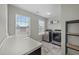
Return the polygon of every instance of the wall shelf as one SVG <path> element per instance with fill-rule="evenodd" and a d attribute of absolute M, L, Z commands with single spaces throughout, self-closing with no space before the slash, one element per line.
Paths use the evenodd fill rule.
<path fill-rule="evenodd" d="M 79 36 L 79 33 L 68 33 L 65 35 L 77 36 Z"/>
<path fill-rule="evenodd" d="M 79 51 L 79 46 L 72 44 L 69 43 L 68 42 L 67 47 L 77 51 Z"/>
<path fill-rule="evenodd" d="M 71 53 L 72 56 L 72 52 L 68 51 L 69 49 L 68 48 L 73 49 L 74 51 L 78 51 L 79 54 L 79 44 L 78 44 L 78 37 L 79 37 L 79 33 L 77 33 L 79 29 L 78 25 L 79 26 L 79 20 L 72 20 L 72 21 L 68 21 L 66 22 L 66 41 L 65 44 L 66 44 L 66 51 L 65 52 L 66 54 L 68 54 L 68 52 Z M 73 36 L 73 37 L 69 37 L 69 36 Z M 75 41 L 74 40 L 76 40 L 77 39 L 77 42 Z M 73 43 L 72 40 L 73 40 Z M 73 33 L 73 32 L 75 32 Z M 74 37 L 74 36 L 76 36 Z M 73 25 L 74 25 L 74 26 Z M 77 27 L 76 27 L 77 26 Z M 76 43 L 75 42 L 76 42 Z M 76 44 L 76 45 L 75 45 Z M 76 53 L 75 54 L 76 54 Z"/>

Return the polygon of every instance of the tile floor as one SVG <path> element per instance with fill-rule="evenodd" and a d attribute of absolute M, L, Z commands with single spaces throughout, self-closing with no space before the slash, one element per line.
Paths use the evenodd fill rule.
<path fill-rule="evenodd" d="M 55 45 L 47 42 L 42 41 L 42 55 L 61 55 L 61 50 L 60 46 Z"/>

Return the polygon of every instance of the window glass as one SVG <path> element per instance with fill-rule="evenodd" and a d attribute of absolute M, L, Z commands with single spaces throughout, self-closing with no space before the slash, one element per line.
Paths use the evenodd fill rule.
<path fill-rule="evenodd" d="M 26 37 L 26 36 L 30 36 L 30 18 L 28 16 L 16 15 L 16 35 Z"/>
<path fill-rule="evenodd" d="M 29 25 L 29 17 L 17 15 L 16 20 L 16 26 L 19 27 L 28 27 Z"/>
<path fill-rule="evenodd" d="M 43 20 L 39 20 L 39 33 L 41 33 L 45 31 L 45 21 Z"/>

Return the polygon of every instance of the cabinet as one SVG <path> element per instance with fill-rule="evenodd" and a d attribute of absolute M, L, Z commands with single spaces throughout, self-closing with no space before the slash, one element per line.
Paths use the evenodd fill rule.
<path fill-rule="evenodd" d="M 71 21 L 67 21 L 66 24 L 66 54 L 71 55 L 79 55 L 79 20 L 73 20 Z"/>
<path fill-rule="evenodd" d="M 41 48 L 38 49 L 29 54 L 30 55 L 41 55 Z"/>

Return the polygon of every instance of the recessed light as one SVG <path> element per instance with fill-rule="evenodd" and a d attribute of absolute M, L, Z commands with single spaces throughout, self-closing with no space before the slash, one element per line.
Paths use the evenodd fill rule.
<path fill-rule="evenodd" d="M 47 15 L 51 15 L 51 13 L 49 12 L 47 12 Z"/>

